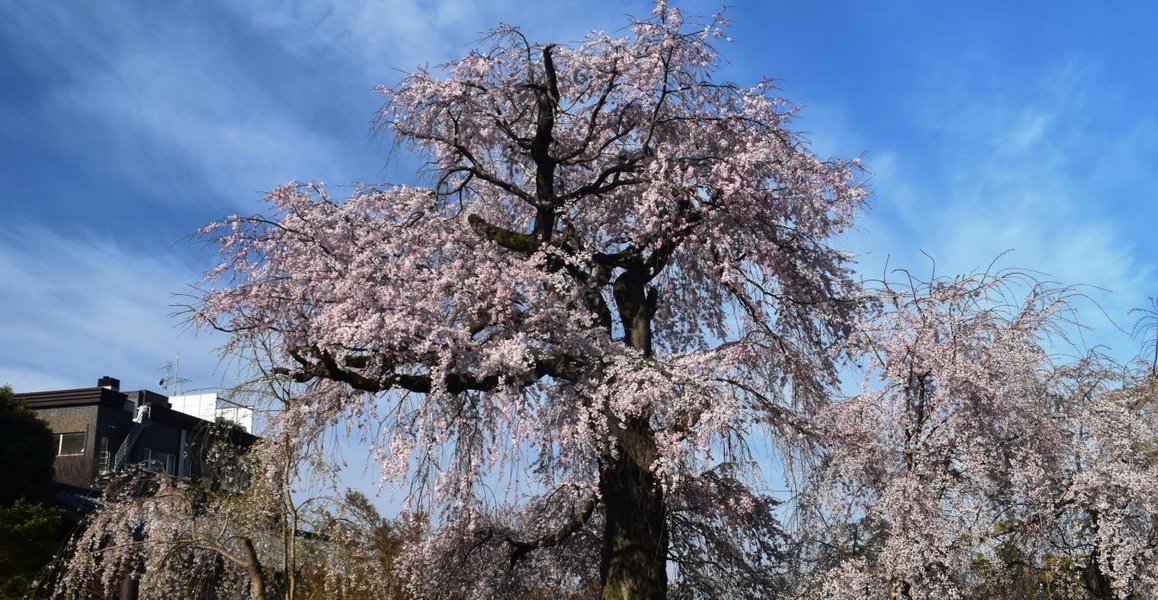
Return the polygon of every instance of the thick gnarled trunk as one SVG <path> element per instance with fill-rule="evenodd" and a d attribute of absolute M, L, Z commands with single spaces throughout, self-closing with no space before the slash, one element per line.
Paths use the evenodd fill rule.
<path fill-rule="evenodd" d="M 622 422 L 614 417 L 609 426 L 619 431 L 615 455 L 604 457 L 600 475 L 600 489 L 606 512 L 606 519 L 600 567 L 603 600 L 650 600 L 666 598 L 668 535 L 666 524 L 666 508 L 662 485 L 652 470 L 657 456 L 655 439 L 647 411 L 642 416 Z M 613 293 L 624 330 L 624 343 L 642 352 L 644 357 L 652 357 L 652 323 L 658 299 L 656 292 L 646 287 L 655 270 L 638 260 L 631 262 L 614 284 Z"/>
<path fill-rule="evenodd" d="M 605 528 L 600 566 L 603 600 L 618 600 L 661 599 L 666 596 L 667 584 L 666 562 L 668 546 L 668 535 L 665 518 L 665 502 L 662 487 L 656 476 L 647 467 L 641 468 L 627 450 L 621 448 L 617 456 L 608 459 L 601 471 L 600 486 L 606 513 Z"/>

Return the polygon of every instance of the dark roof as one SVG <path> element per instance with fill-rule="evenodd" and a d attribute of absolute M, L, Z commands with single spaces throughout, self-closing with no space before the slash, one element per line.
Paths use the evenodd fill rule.
<path fill-rule="evenodd" d="M 128 397 L 123 393 L 99 387 L 61 390 L 21 393 L 13 394 L 16 398 L 22 400 L 29 409 L 42 409 L 66 407 L 96 405 L 105 405 L 120 408 Z"/>

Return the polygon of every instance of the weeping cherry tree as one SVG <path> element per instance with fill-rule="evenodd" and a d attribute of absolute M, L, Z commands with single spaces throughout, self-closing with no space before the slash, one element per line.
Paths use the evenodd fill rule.
<path fill-rule="evenodd" d="M 622 598 L 770 596 L 783 583 L 774 500 L 762 492 L 746 439 L 765 434 L 783 457 L 809 450 L 813 430 L 805 422 L 829 401 L 859 293 L 842 254 L 830 242 L 850 225 L 866 199 L 856 161 L 821 159 L 788 127 L 796 107 L 777 97 L 769 80 L 744 87 L 717 78 L 724 19 L 691 20 L 659 1 L 652 16 L 613 36 L 595 31 L 577 45 L 534 44 L 514 27 L 499 27 L 463 58 L 435 69 L 422 68 L 384 89 L 380 124 L 400 145 L 429 159 L 423 186 L 363 186 L 339 200 L 319 185 L 290 183 L 268 194 L 268 215 L 232 216 L 203 230 L 220 246 L 222 261 L 210 274 L 193 316 L 203 325 L 229 331 L 234 348 L 273 334 L 272 369 L 309 389 L 282 417 L 302 439 L 318 437 L 334 422 L 352 423 L 368 432 L 385 479 L 410 492 L 410 508 L 436 511 L 438 528 L 397 567 L 414 575 L 413 593 L 461 597 L 523 594 L 540 582 Z"/>

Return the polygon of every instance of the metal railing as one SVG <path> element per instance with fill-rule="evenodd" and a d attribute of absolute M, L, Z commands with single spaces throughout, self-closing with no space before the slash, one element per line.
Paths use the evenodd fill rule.
<path fill-rule="evenodd" d="M 138 406 L 133 419 L 134 424 L 116 454 L 112 470 L 119 471 L 124 465 L 133 446 L 145 428 L 149 426 L 151 422 L 149 419 L 151 409 L 147 406 Z"/>

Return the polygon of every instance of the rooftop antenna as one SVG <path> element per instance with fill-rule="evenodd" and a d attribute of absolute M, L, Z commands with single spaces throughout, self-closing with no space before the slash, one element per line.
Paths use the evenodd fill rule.
<path fill-rule="evenodd" d="M 179 363 L 180 357 L 178 351 L 175 361 L 166 363 L 162 369 L 163 375 L 158 384 L 166 391 L 166 395 L 171 397 L 181 395 L 183 384 L 188 382 L 188 380 L 179 376 Z"/>

